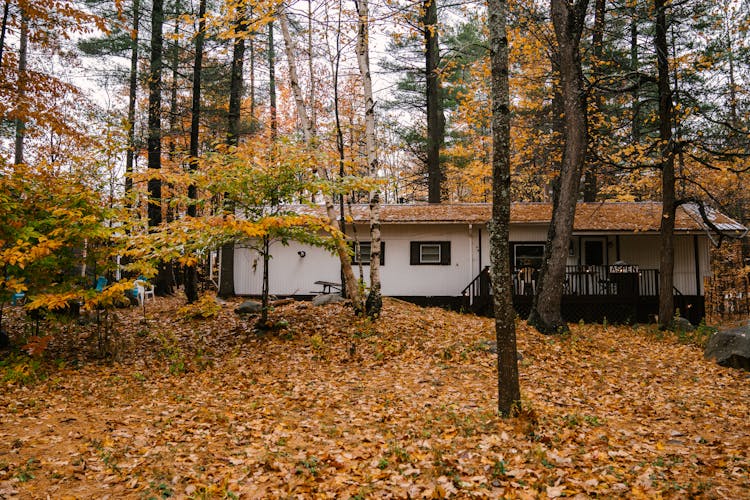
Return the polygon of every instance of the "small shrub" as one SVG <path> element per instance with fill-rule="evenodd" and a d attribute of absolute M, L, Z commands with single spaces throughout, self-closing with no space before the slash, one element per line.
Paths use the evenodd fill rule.
<path fill-rule="evenodd" d="M 26 482 L 30 480 L 35 478 L 34 471 L 38 469 L 39 467 L 36 459 L 30 458 L 25 465 L 20 467 L 17 472 L 16 477 L 19 482 Z"/>
<path fill-rule="evenodd" d="M 32 384 L 43 380 L 47 378 L 47 374 L 44 366 L 41 360 L 24 354 L 13 354 L 0 361 L 0 382 L 5 383 L 17 384 L 24 386 Z"/>
<path fill-rule="evenodd" d="M 499 459 L 493 464 L 491 473 L 492 477 L 496 479 L 505 477 L 506 471 L 506 465 L 503 459 Z"/>
<path fill-rule="evenodd" d="M 197 301 L 191 304 L 189 304 L 178 309 L 177 314 L 186 320 L 195 319 L 207 319 L 217 317 L 222 309 L 221 305 L 217 303 L 214 296 L 209 294 L 206 294 Z"/>
<path fill-rule="evenodd" d="M 319 473 L 319 468 L 321 464 L 320 460 L 316 456 L 312 456 L 307 459 L 300 461 L 296 470 L 296 474 L 301 474 L 306 471 L 307 472 L 314 477 L 317 477 Z"/>
<path fill-rule="evenodd" d="M 321 350 L 324 344 L 322 336 L 319 334 L 314 334 L 310 339 L 310 343 L 311 347 L 315 350 Z"/>

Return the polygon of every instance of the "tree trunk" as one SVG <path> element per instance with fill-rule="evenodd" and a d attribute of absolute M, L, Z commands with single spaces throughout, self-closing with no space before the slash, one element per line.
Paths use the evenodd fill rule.
<path fill-rule="evenodd" d="M 237 34 L 234 40 L 231 69 L 230 92 L 228 115 L 228 130 L 226 142 L 228 146 L 235 147 L 239 144 L 242 93 L 245 44 L 246 18 L 243 5 L 237 5 Z M 219 296 L 227 299 L 235 294 L 234 271 L 234 241 L 221 246 L 221 268 Z M 235 208 L 234 203 L 225 199 L 224 206 L 226 212 L 232 214 Z"/>
<path fill-rule="evenodd" d="M 662 214 L 660 228 L 660 281 L 659 304 L 659 328 L 668 328 L 674 315 L 673 277 L 674 265 L 674 221 L 676 209 L 675 182 L 674 147 L 672 139 L 672 93 L 670 89 L 667 35 L 666 4 L 665 0 L 654 0 L 655 16 L 655 38 L 654 42 L 657 55 L 657 79 L 659 103 L 659 125 L 662 178 Z"/>
<path fill-rule="evenodd" d="M 606 4 L 605 0 L 595 0 L 595 15 L 592 33 L 593 59 L 592 63 L 594 79 L 598 79 L 602 75 L 603 55 L 604 28 L 605 24 Z M 598 191 L 597 178 L 597 165 L 594 163 L 596 155 L 592 155 L 587 161 L 584 178 L 583 197 L 583 202 L 595 202 Z M 593 113 L 599 118 L 604 111 L 604 99 L 601 91 L 592 89 L 593 97 L 592 95 Z M 595 135 L 599 136 L 608 134 L 607 128 L 604 125 L 605 120 L 595 120 L 598 124 L 598 130 L 595 131 Z M 589 140 L 593 139 L 590 135 Z"/>
<path fill-rule="evenodd" d="M 631 71 L 637 75 L 639 70 L 638 47 L 638 20 L 637 3 L 631 8 L 633 9 L 630 27 L 631 40 L 630 41 L 630 53 Z M 632 118 L 632 129 L 631 131 L 633 143 L 637 145 L 640 141 L 641 136 L 640 127 L 640 85 L 634 85 L 632 99 L 633 103 Z"/>
<path fill-rule="evenodd" d="M 520 407 L 521 400 L 517 359 L 515 316 L 512 301 L 512 277 L 510 272 L 509 233 L 511 196 L 510 191 L 510 107 L 509 102 L 508 43 L 506 25 L 508 8 L 506 0 L 488 0 L 488 20 L 490 33 L 492 113 L 492 142 L 493 198 L 490 231 L 491 270 L 493 293 L 495 326 L 498 358 L 498 412 L 503 416 L 509 416 Z"/>
<path fill-rule="evenodd" d="M 381 235 L 380 212 L 380 195 L 379 191 L 375 191 L 371 197 L 369 206 L 370 212 L 370 236 L 371 242 L 370 246 L 371 250 L 370 259 L 370 289 L 368 293 L 365 305 L 365 311 L 368 317 L 376 320 L 380 315 L 382 308 L 382 303 L 381 282 L 379 270 L 381 255 Z"/>
<path fill-rule="evenodd" d="M 263 329 L 268 326 L 269 291 L 269 271 L 270 249 L 270 243 L 268 235 L 262 237 L 263 272 L 261 301 L 262 305 L 261 310 L 260 324 Z"/>
<path fill-rule="evenodd" d="M 2 19 L 0 29 L 0 71 L 2 70 L 3 56 L 4 53 L 5 39 L 7 28 L 7 23 L 9 12 L 9 0 L 5 0 L 4 4 L 3 11 Z"/>
<path fill-rule="evenodd" d="M 270 124 L 270 128 L 272 140 L 276 140 L 278 126 L 277 115 L 276 89 L 275 74 L 275 51 L 273 31 L 274 31 L 274 24 L 272 20 L 268 24 L 268 54 L 269 76 L 269 90 Z"/>
<path fill-rule="evenodd" d="M 228 113 L 228 130 L 226 144 L 235 147 L 239 144 L 241 117 L 241 109 L 243 90 L 243 80 L 245 49 L 246 18 L 243 6 L 237 6 L 237 25 L 236 30 L 237 34 L 234 40 L 233 47 L 233 54 L 231 66 L 230 89 L 230 95 Z"/>
<path fill-rule="evenodd" d="M 316 92 L 316 83 L 314 67 L 313 29 L 313 15 L 312 0 L 308 0 L 307 4 L 308 8 L 308 22 L 307 45 L 308 57 L 309 87 L 309 98 L 310 120 L 313 131 L 316 130 L 317 117 L 316 102 L 315 98 Z"/>
<path fill-rule="evenodd" d="M 365 136 L 369 176 L 377 178 L 379 166 L 376 144 L 376 139 L 374 101 L 369 56 L 369 10 L 367 0 L 355 0 L 358 16 L 357 49 L 357 59 L 360 72 L 363 82 L 363 89 L 365 101 Z M 370 211 L 370 289 L 366 301 L 366 312 L 369 318 L 378 318 L 382 307 L 381 283 L 379 269 L 381 248 L 380 217 L 380 195 L 378 191 L 371 192 L 369 205 Z"/>
<path fill-rule="evenodd" d="M 161 123 L 161 97 L 163 54 L 163 0 L 154 0 L 152 5 L 150 61 L 149 74 L 148 131 L 147 145 L 148 155 L 148 168 L 155 174 L 161 167 L 161 140 L 162 136 Z M 150 178 L 147 185 L 148 193 L 148 226 L 152 228 L 158 226 L 162 223 L 161 191 L 161 180 L 157 178 Z M 168 291 L 166 286 L 168 282 L 167 271 L 163 263 L 158 265 L 158 274 L 155 281 L 155 295 L 165 296 Z"/>
<path fill-rule="evenodd" d="M 425 41 L 425 64 L 427 120 L 427 163 L 428 185 L 428 203 L 441 203 L 442 173 L 440 162 L 440 153 L 444 138 L 445 119 L 443 114 L 442 99 L 439 74 L 438 75 L 440 58 L 438 40 L 437 0 L 424 0 L 424 13 L 422 21 L 424 27 Z"/>
<path fill-rule="evenodd" d="M 568 248 L 572 231 L 582 170 L 585 162 L 588 141 L 586 100 L 580 56 L 579 45 L 584 24 L 588 0 L 577 0 L 573 5 L 564 0 L 551 0 L 551 12 L 560 54 L 560 68 L 564 113 L 564 147 L 558 183 L 558 194 L 554 198 L 552 219 L 549 227 L 545 251 L 545 255 L 529 320 L 541 333 L 553 333 L 567 330 L 567 325 L 562 317 L 561 306 Z"/>
<path fill-rule="evenodd" d="M 249 48 L 249 62 L 250 66 L 249 71 L 249 92 L 250 104 L 249 117 L 252 131 L 255 132 L 257 127 L 256 116 L 256 105 L 255 82 L 255 66 L 256 62 L 255 53 L 255 44 L 254 37 L 252 37 L 248 40 Z M 252 17 L 252 9 L 250 14 Z"/>
<path fill-rule="evenodd" d="M 334 101 L 334 112 L 336 136 L 336 147 L 338 155 L 338 171 L 339 179 L 343 179 L 345 175 L 345 152 L 343 132 L 341 126 L 339 90 L 339 77 L 341 54 L 341 0 L 338 3 L 337 17 L 336 40 L 335 44 L 336 50 L 335 56 L 332 64 Z M 346 226 L 344 208 L 344 196 L 343 193 L 338 196 L 339 206 L 339 230 L 346 236 Z M 346 292 L 346 277 L 342 263 L 340 269 L 340 274 L 342 282 L 342 293 L 344 297 L 348 296 Z"/>
<path fill-rule="evenodd" d="M 290 82 L 297 110 L 297 114 L 306 144 L 311 144 L 314 136 L 311 120 L 309 118 L 304 101 L 302 90 L 299 84 L 295 54 L 296 53 L 289 29 L 289 23 L 286 13 L 282 11 L 279 15 L 280 24 L 284 41 L 285 51 L 288 63 L 290 76 Z"/>
<path fill-rule="evenodd" d="M 132 15 L 133 21 L 130 44 L 131 58 L 130 56 L 129 90 L 127 118 L 128 122 L 126 159 L 125 172 L 125 191 L 126 207 L 131 208 L 131 203 L 130 197 L 133 187 L 133 181 L 132 177 L 134 169 L 136 151 L 135 140 L 135 112 L 137 96 L 138 78 L 138 69 L 139 45 L 138 41 L 140 17 L 140 0 L 133 0 L 132 7 Z"/>
<path fill-rule="evenodd" d="M 170 85 L 169 119 L 168 152 L 170 163 L 178 162 L 176 138 L 178 134 L 177 128 L 178 122 L 178 92 L 179 64 L 179 31 L 180 23 L 179 18 L 181 7 L 180 0 L 176 0 L 174 4 L 174 23 L 172 37 L 172 47 L 170 51 L 171 80 Z M 165 265 L 165 282 L 164 286 L 168 294 L 173 294 L 175 289 L 179 284 L 175 271 L 175 267 L 180 265 L 172 261 L 166 261 Z M 170 200 L 174 195 L 174 184 L 168 182 L 166 193 L 162 193 L 164 200 L 166 220 L 167 223 L 173 222 L 175 217 L 174 208 Z"/>
<path fill-rule="evenodd" d="M 356 314 L 360 314 L 365 311 L 365 305 L 358 287 L 357 280 L 352 269 L 348 246 L 343 238 L 337 238 L 335 242 L 337 254 L 341 263 L 342 271 L 344 277 L 344 281 L 343 285 L 346 291 L 346 295 L 350 298 L 354 310 Z M 332 200 L 326 198 L 325 203 L 328 222 L 331 226 L 336 226 L 336 212 Z"/>
<path fill-rule="evenodd" d="M 195 54 L 193 70 L 192 88 L 191 121 L 189 153 L 189 169 L 191 173 L 197 172 L 198 164 L 201 100 L 201 86 L 203 53 L 204 49 L 206 0 L 200 0 L 198 18 L 199 16 L 198 32 L 195 39 Z M 198 300 L 197 266 L 185 266 L 185 293 L 188 303 L 192 303 Z M 197 213 L 196 203 L 197 199 L 197 188 L 192 181 L 188 187 L 188 198 L 187 217 L 196 217 Z"/>
<path fill-rule="evenodd" d="M 19 37 L 19 53 L 18 64 L 17 87 L 17 99 L 15 125 L 14 162 L 16 165 L 24 163 L 25 121 L 21 115 L 22 111 L 25 107 L 26 91 L 26 83 L 27 77 L 26 73 L 27 65 L 28 39 L 28 21 L 26 13 L 22 10 L 21 13 L 21 23 Z"/>
<path fill-rule="evenodd" d="M 308 115 L 302 97 L 297 77 L 295 53 L 291 44 L 291 39 L 287 40 L 288 28 L 284 28 L 286 21 L 285 14 L 281 14 L 282 31 L 285 41 L 290 77 L 292 79 L 291 86 L 294 91 L 298 117 L 302 126 L 306 143 L 310 147 L 314 135 Z M 365 310 L 365 305 L 357 285 L 357 281 L 352 270 L 348 246 L 343 238 L 337 238 L 336 249 L 342 268 L 342 273 L 344 277 L 344 287 L 347 295 L 351 300 L 355 311 L 358 315 Z M 337 226 L 337 219 L 333 199 L 325 198 L 326 211 L 329 225 Z"/>

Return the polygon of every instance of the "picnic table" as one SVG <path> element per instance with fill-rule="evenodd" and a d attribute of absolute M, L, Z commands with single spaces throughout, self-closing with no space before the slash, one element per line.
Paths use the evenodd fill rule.
<path fill-rule="evenodd" d="M 322 286 L 322 292 L 314 292 L 319 293 L 327 294 L 332 293 L 332 289 L 340 293 L 342 285 L 339 283 L 321 280 L 313 282 L 315 283 L 313 284 Z"/>

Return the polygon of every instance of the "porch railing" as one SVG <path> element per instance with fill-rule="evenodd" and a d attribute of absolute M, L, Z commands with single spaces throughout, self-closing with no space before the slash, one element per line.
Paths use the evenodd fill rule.
<path fill-rule="evenodd" d="M 610 273 L 610 266 L 566 266 L 566 271 L 563 292 L 565 296 L 594 296 L 657 297 L 659 293 L 659 269 L 638 269 L 634 268 L 634 272 L 626 273 Z M 465 297 L 467 306 L 486 305 L 489 301 L 491 290 L 488 268 L 484 268 L 462 291 L 461 295 Z M 513 292 L 515 296 L 524 296 L 531 297 L 536 291 L 536 274 L 517 270 L 513 274 Z"/>
<path fill-rule="evenodd" d="M 631 273 L 610 273 L 610 266 L 566 266 L 566 275 L 564 287 L 564 295 L 604 296 L 619 295 L 659 296 L 659 288 L 658 269 L 638 269 Z"/>
<path fill-rule="evenodd" d="M 479 302 L 483 305 L 488 302 L 491 294 L 489 267 L 485 267 L 461 292 L 461 295 L 466 298 L 468 302 L 467 306 L 476 306 Z"/>

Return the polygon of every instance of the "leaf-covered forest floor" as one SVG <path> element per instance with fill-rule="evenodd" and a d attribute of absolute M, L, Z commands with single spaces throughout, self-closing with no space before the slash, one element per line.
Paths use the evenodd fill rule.
<path fill-rule="evenodd" d="M 750 374 L 705 362 L 700 349 L 649 328 L 573 325 L 570 335 L 542 336 L 519 321 L 520 372 L 524 410 L 517 419 L 501 420 L 496 415 L 496 358 L 487 348 L 494 335 L 492 320 L 386 300 L 382 318 L 375 324 L 355 319 L 347 308 L 335 304 L 319 308 L 300 302 L 276 307 L 271 318 L 285 328 L 261 336 L 252 331 L 252 321 L 238 319 L 230 302 L 216 319 L 183 321 L 175 313 L 184 300 L 176 297 L 149 302 L 146 325 L 138 308 L 119 311 L 117 361 L 92 361 L 93 337 L 75 323 L 62 328 L 47 349 L 48 361 L 38 362 L 6 351 L 0 367 L 0 498 L 429 498 L 662 497 L 750 498 Z M 10 331 L 25 327 L 11 318 Z"/>

